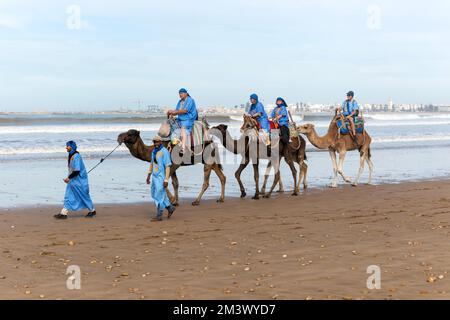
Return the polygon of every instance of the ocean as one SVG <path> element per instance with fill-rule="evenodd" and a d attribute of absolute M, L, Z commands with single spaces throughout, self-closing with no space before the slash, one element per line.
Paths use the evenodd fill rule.
<path fill-rule="evenodd" d="M 0 115 L 0 208 L 5 209 L 24 206 L 43 206 L 51 204 L 62 204 L 66 184 L 62 180 L 67 174 L 67 155 L 65 151 L 65 141 L 75 140 L 88 168 L 92 167 L 115 147 L 118 134 L 131 129 L 137 129 L 146 143 L 150 144 L 152 136 L 156 133 L 164 117 L 144 114 L 109 113 L 101 114 L 22 114 L 6 113 Z M 438 113 L 366 113 L 366 129 L 373 138 L 372 151 L 374 166 L 374 183 L 379 184 L 447 178 L 450 172 L 450 114 Z M 95 203 L 123 203 L 151 201 L 149 188 L 145 183 L 148 164 L 132 157 L 125 146 L 120 146 L 114 154 L 90 174 L 91 195 Z M 332 168 L 328 153 L 314 148 L 308 141 L 307 150 L 309 170 L 308 179 L 310 188 L 324 188 L 330 183 Z M 203 181 L 203 165 L 179 168 L 180 196 L 184 201 L 195 198 Z M 234 175 L 241 158 L 231 154 L 222 147 L 221 157 L 227 178 L 226 197 L 237 197 L 240 193 Z M 234 137 L 239 137 L 240 117 L 211 115 L 206 117 L 212 126 L 224 123 L 228 125 Z M 308 115 L 304 118 L 294 117 L 297 124 L 314 123 L 320 135 L 325 134 L 330 120 L 330 116 L 318 115 Z M 351 152 L 347 155 L 344 171 L 353 178 L 358 168 L 358 152 Z M 254 191 L 253 170 L 250 165 L 244 172 L 242 178 L 250 197 Z M 219 181 L 213 172 L 210 186 L 203 199 L 218 197 L 220 192 Z M 283 164 L 281 168 L 283 182 L 287 190 L 292 190 L 293 182 L 289 169 Z M 261 185 L 265 167 L 264 161 L 260 167 Z M 360 181 L 364 183 L 367 179 L 367 170 Z"/>

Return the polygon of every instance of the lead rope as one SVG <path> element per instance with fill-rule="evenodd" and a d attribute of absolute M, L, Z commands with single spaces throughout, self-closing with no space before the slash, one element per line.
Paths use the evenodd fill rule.
<path fill-rule="evenodd" d="M 108 158 L 116 149 L 120 147 L 121 144 L 118 144 L 109 154 L 100 160 L 100 162 L 88 171 L 88 175 L 90 173 L 95 169 L 101 164 L 105 161 L 104 160 Z"/>

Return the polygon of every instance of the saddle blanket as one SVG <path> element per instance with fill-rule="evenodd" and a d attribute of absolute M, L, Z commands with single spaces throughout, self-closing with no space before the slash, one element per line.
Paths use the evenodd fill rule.
<path fill-rule="evenodd" d="M 203 145 L 206 140 L 208 140 L 207 134 L 207 130 L 203 123 L 201 121 L 197 121 L 194 123 L 189 139 L 188 137 L 187 145 L 193 147 L 200 145 Z M 172 130 L 171 135 L 171 141 L 173 145 L 174 145 L 178 144 L 181 140 L 181 135 L 180 128 L 176 128 L 175 130 Z"/>
<path fill-rule="evenodd" d="M 341 120 L 337 120 L 337 125 L 340 131 L 340 134 L 345 135 L 349 134 L 351 129 L 350 121 L 346 120 L 344 125 Z M 356 133 L 362 134 L 364 131 L 364 121 L 362 118 L 358 117 L 356 118 L 355 119 L 355 125 Z"/>

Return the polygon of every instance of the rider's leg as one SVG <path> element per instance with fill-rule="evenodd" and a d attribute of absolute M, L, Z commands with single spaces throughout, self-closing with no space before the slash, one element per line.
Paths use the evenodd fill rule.
<path fill-rule="evenodd" d="M 181 134 L 182 150 L 184 151 L 186 146 L 187 136 L 186 129 L 187 128 L 183 127 L 181 129 Z"/>
<path fill-rule="evenodd" d="M 281 131 L 281 141 L 282 141 L 284 145 L 288 145 L 289 143 L 290 134 L 289 129 L 287 126 L 282 126 L 280 127 Z"/>
<path fill-rule="evenodd" d="M 350 116 L 346 118 L 349 120 L 351 127 L 351 131 L 352 129 L 353 136 L 356 136 L 356 133 L 354 120 L 352 116 Z"/>

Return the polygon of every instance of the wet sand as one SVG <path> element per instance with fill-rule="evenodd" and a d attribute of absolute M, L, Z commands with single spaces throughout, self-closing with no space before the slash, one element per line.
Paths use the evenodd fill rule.
<path fill-rule="evenodd" d="M 16 209 L 0 212 L 0 299 L 450 299 L 450 293 L 450 180 L 389 185 L 352 187 L 345 186 L 335 190 L 311 190 L 297 197 L 286 194 L 256 201 L 249 199 L 227 199 L 223 205 L 209 200 L 193 208 L 186 199 L 171 219 L 156 223 L 148 222 L 155 209 L 152 203 L 126 205 L 97 205 L 98 217 L 88 220 L 81 214 L 74 214 L 66 221 L 55 221 L 51 216 L 60 210 L 56 207 Z M 77 265 L 82 269 L 81 290 L 67 290 L 65 269 L 70 265 Z M 370 264 L 381 267 L 381 290 L 370 290 L 366 288 L 367 268 Z"/>

